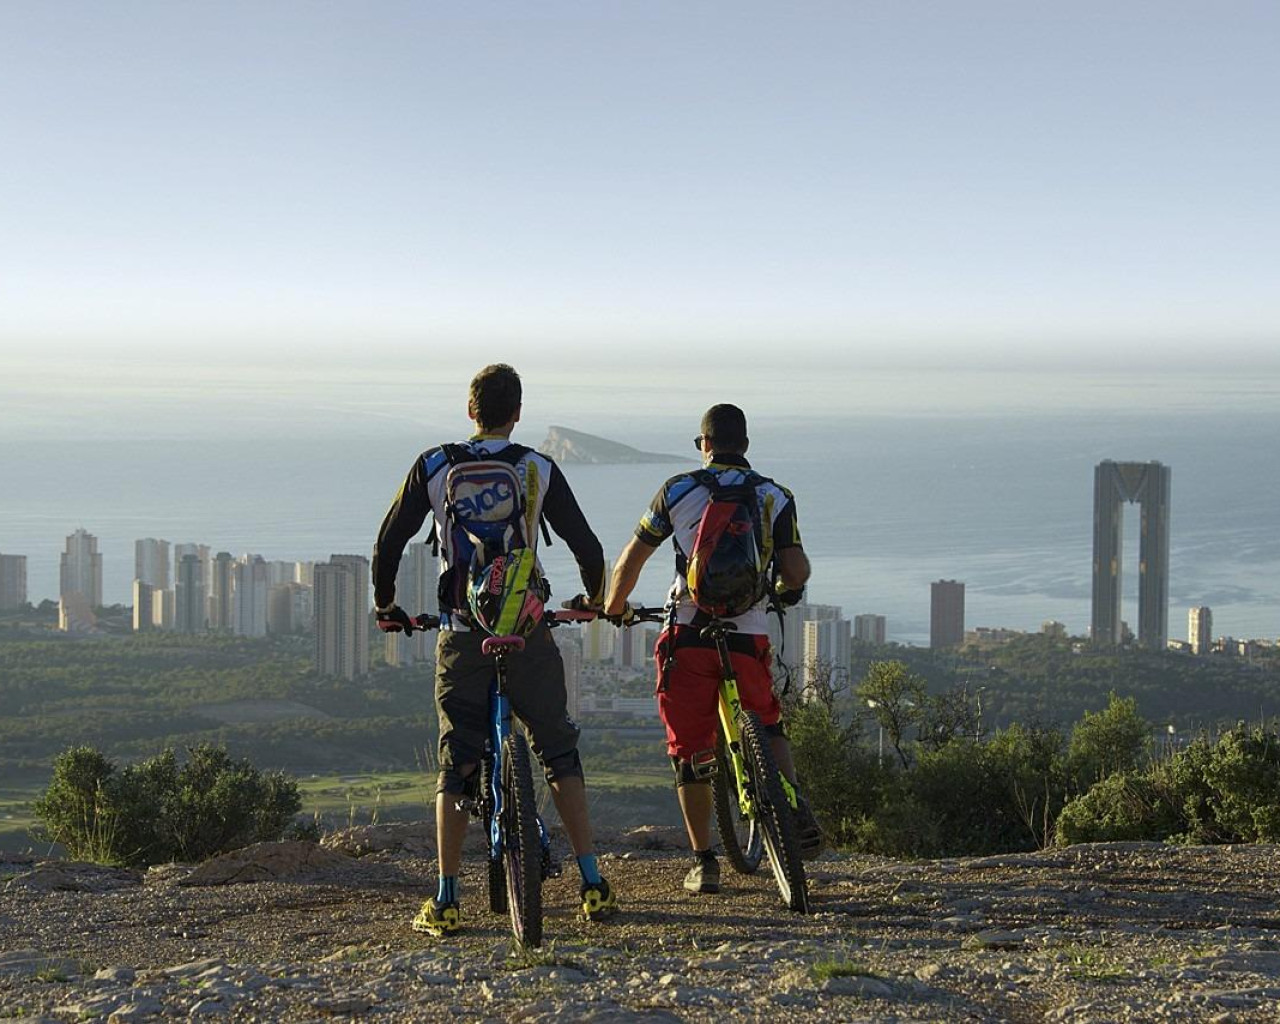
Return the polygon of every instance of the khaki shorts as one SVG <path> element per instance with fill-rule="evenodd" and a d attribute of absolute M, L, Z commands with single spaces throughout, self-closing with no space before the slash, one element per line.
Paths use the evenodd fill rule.
<path fill-rule="evenodd" d="M 489 689 L 494 676 L 494 659 L 483 654 L 480 647 L 487 634 L 481 631 L 459 632 L 446 630 L 438 633 L 436 657 L 436 706 L 439 723 L 439 757 L 441 769 L 479 764 L 489 730 Z M 526 639 L 524 651 L 508 655 L 506 690 L 514 715 L 525 725 L 533 751 L 542 763 L 575 752 L 581 731 L 568 715 L 563 661 L 548 628 L 543 626 Z"/>

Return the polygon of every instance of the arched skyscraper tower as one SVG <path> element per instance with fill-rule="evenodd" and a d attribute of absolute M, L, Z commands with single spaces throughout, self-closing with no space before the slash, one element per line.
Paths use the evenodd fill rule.
<path fill-rule="evenodd" d="M 1115 462 L 1107 459 L 1095 467 L 1095 484 L 1092 616 L 1092 642 L 1109 647 L 1121 642 L 1121 579 L 1123 504 L 1131 502 L 1139 504 L 1141 517 L 1139 568 L 1138 642 L 1144 647 L 1163 650 L 1167 641 L 1169 542 L 1171 469 L 1158 462 Z"/>

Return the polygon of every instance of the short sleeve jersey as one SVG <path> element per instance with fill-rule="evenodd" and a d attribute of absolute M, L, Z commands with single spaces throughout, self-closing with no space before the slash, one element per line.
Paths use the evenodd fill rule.
<path fill-rule="evenodd" d="M 668 597 L 668 606 L 675 604 L 677 623 L 688 624 L 692 622 L 697 610 L 689 594 L 686 576 L 688 554 L 693 548 L 702 514 L 710 498 L 710 491 L 687 472 L 668 479 L 659 490 L 636 528 L 635 535 L 641 541 L 654 547 L 660 546 L 667 538 L 672 538 L 676 551 L 676 573 Z M 801 544 L 794 497 L 788 489 L 760 476 L 756 491 L 762 520 L 768 508 L 772 508 L 772 533 L 775 552 Z M 745 457 L 721 455 L 706 468 L 724 485 L 743 484 L 752 470 Z M 767 602 L 763 600 L 744 614 L 732 620 L 738 633 L 763 634 L 768 633 Z"/>

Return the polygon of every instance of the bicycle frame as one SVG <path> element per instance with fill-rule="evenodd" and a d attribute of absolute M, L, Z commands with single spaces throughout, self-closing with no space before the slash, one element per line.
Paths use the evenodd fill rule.
<path fill-rule="evenodd" d="M 735 781 L 741 814 L 746 818 L 755 818 L 754 793 L 748 784 L 746 766 L 743 758 L 737 721 L 742 709 L 736 675 L 733 669 L 723 623 L 714 622 L 704 630 L 715 642 L 721 668 L 721 682 L 719 692 L 719 720 Z M 779 777 L 788 801 L 794 811 L 798 805 L 796 789 L 780 771 Z"/>

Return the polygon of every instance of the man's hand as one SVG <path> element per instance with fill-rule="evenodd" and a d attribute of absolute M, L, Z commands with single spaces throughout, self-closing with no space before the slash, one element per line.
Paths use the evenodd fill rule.
<path fill-rule="evenodd" d="M 780 578 L 775 585 L 775 596 L 779 604 L 783 607 L 790 607 L 799 603 L 804 599 L 805 591 L 803 586 L 791 589 L 787 589 Z"/>
<path fill-rule="evenodd" d="M 613 614 L 602 613 L 602 616 L 617 627 L 624 628 L 632 626 L 635 620 L 635 612 L 629 602 L 624 602 L 622 610 L 619 613 Z"/>
<path fill-rule="evenodd" d="M 377 627 L 385 633 L 396 633 L 403 632 L 410 635 L 415 628 L 415 624 L 409 615 L 397 605 L 392 605 L 389 609 L 376 611 Z"/>
<path fill-rule="evenodd" d="M 585 593 L 579 593 L 569 600 L 562 602 L 561 607 L 566 610 L 580 612 L 600 612 L 603 606 L 598 602 L 593 602 Z"/>

